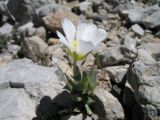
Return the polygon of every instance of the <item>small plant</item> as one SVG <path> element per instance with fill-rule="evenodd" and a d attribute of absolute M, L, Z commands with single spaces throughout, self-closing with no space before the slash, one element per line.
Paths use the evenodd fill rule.
<path fill-rule="evenodd" d="M 20 34 L 18 30 L 18 29 L 20 25 L 20 24 L 16 22 L 13 28 L 12 33 L 12 39 L 16 41 L 15 42 L 16 44 L 20 44 Z"/>
<path fill-rule="evenodd" d="M 69 19 L 65 18 L 62 22 L 62 27 L 64 31 L 66 37 L 64 37 L 61 33 L 57 31 L 57 34 L 60 39 L 59 40 L 69 48 L 67 50 L 70 57 L 71 57 L 73 61 L 72 65 L 73 71 L 73 79 L 68 79 L 67 86 L 66 84 L 66 88 L 70 93 L 72 98 L 75 103 L 75 105 L 73 109 L 73 111 L 86 113 L 90 115 L 92 114 L 92 110 L 91 110 L 90 106 L 95 102 L 93 98 L 93 94 L 96 87 L 96 73 L 94 69 L 94 65 L 92 68 L 89 72 L 83 71 L 82 73 L 80 70 L 81 65 L 77 65 L 78 62 L 80 62 L 84 61 L 87 56 L 92 50 L 97 49 L 100 45 L 101 42 L 106 39 L 107 35 L 106 31 L 102 29 L 98 29 L 95 25 L 91 23 L 87 23 L 81 22 L 78 24 L 77 29 L 76 29 L 74 25 Z"/>
<path fill-rule="evenodd" d="M 5 36 L 0 36 L 0 51 L 4 48 L 6 47 L 7 41 L 5 38 Z"/>
<path fill-rule="evenodd" d="M 86 111 L 87 113 L 87 114 L 91 115 L 92 113 L 92 111 L 89 106 L 93 103 L 95 102 L 93 98 L 93 91 L 95 90 L 96 86 L 96 72 L 92 70 L 91 72 L 87 73 L 83 72 L 83 75 L 77 75 L 77 77 L 74 78 L 74 81 L 70 80 L 68 80 L 66 89 L 69 90 L 72 95 L 72 97 L 73 101 L 77 104 L 76 105 L 74 109 L 75 112 Z M 82 76 L 81 79 L 79 76 Z"/>
<path fill-rule="evenodd" d="M 152 5 L 156 3 L 156 0 L 145 0 L 145 4 L 146 3 L 150 5 Z"/>

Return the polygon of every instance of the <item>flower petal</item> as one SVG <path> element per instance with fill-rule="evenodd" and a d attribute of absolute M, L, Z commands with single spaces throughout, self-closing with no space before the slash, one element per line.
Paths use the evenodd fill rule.
<path fill-rule="evenodd" d="M 88 23 L 82 23 L 82 22 L 78 24 L 77 29 L 76 39 L 78 40 L 92 42 L 92 44 L 96 46 L 98 44 L 107 38 L 107 32 L 105 30 L 101 29 L 97 29 L 96 25 L 95 25 L 91 23 L 87 24 Z"/>
<path fill-rule="evenodd" d="M 74 25 L 69 19 L 65 18 L 62 22 L 62 27 L 63 29 L 69 44 L 75 39 L 75 36 L 76 30 Z"/>
<path fill-rule="evenodd" d="M 80 21 L 77 27 L 76 39 L 79 40 L 83 39 L 82 38 L 83 33 L 84 33 L 87 28 L 87 23 L 81 22 Z"/>
<path fill-rule="evenodd" d="M 93 34 L 94 37 L 91 42 L 93 42 L 91 43 L 95 46 L 99 44 L 107 38 L 108 33 L 103 29 L 97 29 L 95 32 L 94 36 Z"/>
<path fill-rule="evenodd" d="M 77 27 L 77 31 L 76 38 L 78 40 L 87 41 L 91 41 L 92 37 L 93 39 L 92 34 L 94 34 L 94 32 L 97 28 L 96 25 L 95 25 L 92 23 L 87 23 L 89 24 L 80 22 Z"/>
<path fill-rule="evenodd" d="M 94 48 L 94 47 L 91 42 L 88 42 L 79 40 L 78 46 L 77 49 L 77 53 L 85 55 L 92 51 Z"/>
<path fill-rule="evenodd" d="M 56 31 L 57 35 L 59 38 L 60 42 L 62 42 L 64 44 L 68 47 L 69 46 L 67 41 L 65 37 L 58 31 Z"/>

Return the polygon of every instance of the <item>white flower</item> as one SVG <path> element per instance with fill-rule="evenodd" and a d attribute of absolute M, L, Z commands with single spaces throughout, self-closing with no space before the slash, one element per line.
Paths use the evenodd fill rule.
<path fill-rule="evenodd" d="M 61 33 L 57 31 L 57 34 L 60 39 L 60 41 L 68 47 L 70 52 L 71 57 L 75 56 L 72 54 L 75 53 L 80 57 L 77 59 L 83 59 L 87 54 L 93 50 L 98 48 L 101 42 L 107 38 L 107 34 L 105 30 L 101 29 L 98 29 L 95 24 L 89 23 L 80 22 L 77 27 L 76 29 L 74 25 L 69 19 L 65 18 L 62 22 L 62 27 L 64 31 L 66 37 L 64 37 Z"/>

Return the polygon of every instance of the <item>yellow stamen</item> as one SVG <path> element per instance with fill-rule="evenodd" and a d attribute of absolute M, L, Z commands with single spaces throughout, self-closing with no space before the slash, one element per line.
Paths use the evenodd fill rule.
<path fill-rule="evenodd" d="M 78 40 L 74 40 L 73 39 L 72 44 L 73 49 L 75 49 L 76 50 L 78 46 Z"/>

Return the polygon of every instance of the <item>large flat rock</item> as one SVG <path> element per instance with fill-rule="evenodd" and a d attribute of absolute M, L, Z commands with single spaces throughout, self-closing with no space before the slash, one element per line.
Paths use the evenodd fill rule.
<path fill-rule="evenodd" d="M 148 61 L 147 60 L 145 61 L 142 60 L 134 62 L 131 68 L 127 78 L 135 93 L 135 97 L 139 104 L 142 108 L 144 113 L 144 119 L 147 120 L 152 120 L 159 117 L 160 103 L 160 66 L 160 62 Z"/>
<path fill-rule="evenodd" d="M 0 120 L 29 120 L 33 119 L 36 115 L 35 116 L 37 106 L 41 100 L 43 98 L 46 96 L 50 97 L 52 99 L 57 96 L 57 95 L 63 91 L 64 84 L 66 79 L 65 78 L 63 74 L 58 67 L 46 67 L 38 65 L 32 62 L 31 60 L 27 59 L 20 59 L 12 61 L 8 64 L 3 66 L 4 67 L 0 67 L 0 105 Z"/>
<path fill-rule="evenodd" d="M 4 87 L 20 88 L 24 88 L 32 97 L 33 98 L 39 99 L 46 95 L 53 97 L 55 96 L 63 90 L 65 79 L 63 74 L 57 67 L 53 67 L 49 68 L 49 67 L 40 66 L 32 62 L 31 60 L 27 59 L 18 59 L 20 60 L 15 60 L 7 65 L 3 67 L 0 68 L 0 88 Z"/>

